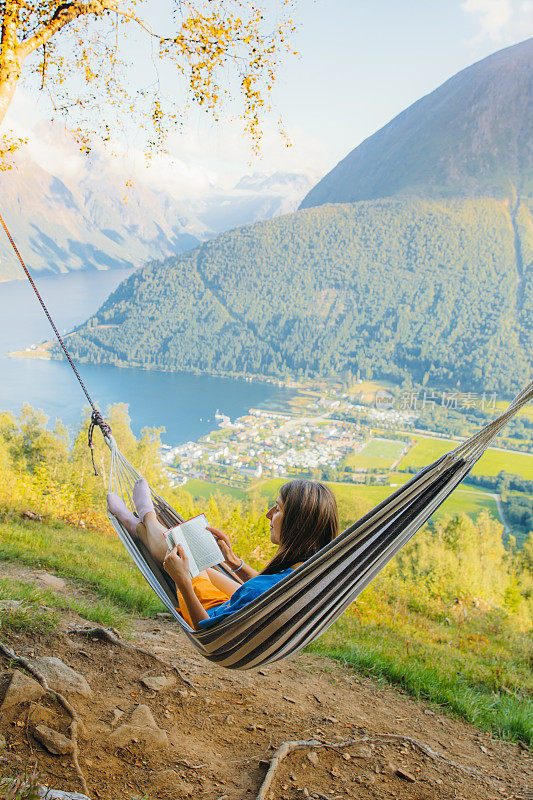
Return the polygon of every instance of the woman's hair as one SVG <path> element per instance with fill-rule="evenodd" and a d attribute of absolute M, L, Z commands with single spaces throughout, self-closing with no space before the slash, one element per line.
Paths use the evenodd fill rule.
<path fill-rule="evenodd" d="M 262 572 L 262 574 L 272 574 L 288 569 L 296 563 L 304 561 L 317 552 L 337 535 L 339 526 L 337 504 L 334 495 L 327 486 L 310 480 L 298 479 L 284 484 L 278 492 L 283 503 L 279 550 Z"/>

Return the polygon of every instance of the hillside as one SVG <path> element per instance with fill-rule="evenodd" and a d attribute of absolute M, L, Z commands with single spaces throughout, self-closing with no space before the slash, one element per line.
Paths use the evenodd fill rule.
<path fill-rule="evenodd" d="M 416 102 L 353 150 L 309 192 L 300 207 L 306 208 L 327 203 L 344 203 L 397 195 L 410 195 L 434 197 L 468 197 L 486 195 L 501 197 L 532 196 L 533 189 L 533 38 L 494 54 L 458 73 L 434 91 Z"/>
<path fill-rule="evenodd" d="M 227 671 L 202 659 L 163 608 L 110 526 L 105 509 L 107 447 L 97 436 L 94 455 L 102 476 L 93 475 L 83 425 L 70 446 L 60 427 L 52 433 L 38 413 L 27 407 L 18 418 L 0 413 L 0 782 L 36 765 L 42 783 L 58 789 L 83 790 L 82 773 L 89 796 L 109 800 L 136 797 L 180 800 L 205 794 L 208 798 L 282 800 L 401 797 L 405 800 L 519 797 L 526 780 L 528 747 L 533 740 L 531 649 L 533 534 L 521 550 L 503 545 L 501 526 L 485 512 L 474 521 L 464 514 L 436 521 L 422 529 L 332 626 L 302 654 L 246 672 Z M 138 440 L 131 434 L 125 408 L 117 405 L 107 416 L 125 455 L 186 518 L 204 512 L 212 523 L 230 534 L 234 549 L 260 570 L 273 554 L 265 512 L 269 505 L 259 496 L 240 501 L 220 495 L 199 501 L 180 488 L 170 488 L 161 468 L 158 432 L 146 429 Z M 73 738 L 69 708 L 43 693 L 34 670 L 47 676 L 50 686 L 66 695 L 77 715 L 78 775 L 72 758 Z M 371 496 L 349 501 L 336 487 L 341 527 L 367 512 L 376 500 Z M 259 788 L 283 741 L 308 742 L 281 762 L 267 793 Z"/>
<path fill-rule="evenodd" d="M 77 738 L 79 774 L 68 751 L 52 754 L 45 746 L 53 730 L 60 744 L 70 741 L 69 714 L 41 690 L 39 684 L 13 659 L 0 656 L 0 780 L 10 779 L 36 767 L 41 784 L 56 790 L 83 792 L 102 800 L 136 797 L 176 800 L 202 796 L 232 800 L 292 800 L 333 798 L 372 800 L 389 796 L 417 799 L 445 800 L 453 796 L 488 800 L 519 795 L 529 779 L 527 746 L 494 740 L 491 735 L 441 713 L 438 707 L 419 702 L 327 658 L 305 653 L 284 663 L 249 672 L 229 672 L 205 662 L 168 620 L 131 618 L 127 637 L 108 641 L 97 635 L 87 635 L 96 625 L 68 608 L 69 598 L 88 605 L 96 600 L 89 592 L 46 571 L 0 563 L 0 583 L 13 582 L 45 600 L 39 623 L 31 603 L 3 603 L 2 617 L 6 625 L 2 638 L 11 650 L 45 673 L 53 687 L 65 695 L 80 720 Z M 260 794 L 268 770 L 284 741 L 310 742 L 280 761 L 267 792 Z M 65 607 L 50 625 L 50 603 Z"/>
<path fill-rule="evenodd" d="M 524 203 L 514 210 L 505 199 L 438 200 L 390 199 L 345 205 L 322 206 L 226 233 L 183 256 L 145 267 L 122 284 L 90 320 L 68 339 L 74 357 L 95 362 L 173 370 L 193 370 L 280 376 L 297 375 L 379 375 L 399 379 L 411 375 L 416 381 L 466 390 L 512 392 L 526 383 L 532 346 L 530 321 L 533 308 L 532 275 L 523 269 L 533 253 L 533 224 L 531 211 Z"/>

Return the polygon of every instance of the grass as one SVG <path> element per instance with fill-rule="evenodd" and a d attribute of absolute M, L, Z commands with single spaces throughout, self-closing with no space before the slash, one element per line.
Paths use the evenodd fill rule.
<path fill-rule="evenodd" d="M 95 601 L 88 599 L 80 599 L 57 594 L 50 589 L 43 589 L 31 581 L 22 581 L 3 577 L 0 581 L 0 606 L 3 601 L 22 602 L 24 611 L 34 613 L 36 607 L 45 607 L 46 614 L 53 620 L 58 621 L 57 611 L 73 611 L 83 618 L 105 626 L 123 628 L 127 626 L 130 616 L 121 608 L 106 598 Z"/>
<path fill-rule="evenodd" d="M 21 631 L 36 631 L 42 633 L 47 633 L 54 629 L 59 623 L 59 614 L 49 609 L 40 609 L 29 604 L 25 604 L 20 606 L 7 606 L 0 609 L 0 630 L 7 630 L 12 632 Z"/>
<path fill-rule="evenodd" d="M 91 589 L 95 594 L 106 602 L 127 610 L 150 616 L 163 609 L 161 604 L 140 573 L 132 564 L 131 560 L 115 533 L 102 531 L 97 533 L 75 528 L 60 522 L 32 523 L 8 516 L 6 522 L 0 525 L 0 559 L 18 561 L 31 566 L 44 567 L 64 577 L 72 578 Z M 104 615 L 105 605 L 98 612 Z M 92 613 L 98 613 L 94 608 Z"/>
<path fill-rule="evenodd" d="M 373 438 L 358 452 L 350 455 L 345 459 L 344 465 L 360 469 L 389 468 L 400 455 L 407 444 L 401 441 L 381 438 Z"/>
<path fill-rule="evenodd" d="M 450 613 L 428 615 L 408 608 L 408 604 L 396 603 L 379 594 L 371 587 L 351 609 L 325 634 L 309 647 L 311 651 L 339 660 L 359 671 L 401 687 L 417 698 L 444 707 L 475 725 L 504 737 L 533 743 L 532 680 L 529 665 L 531 638 L 514 630 L 502 612 L 482 612 L 468 608 L 469 619 L 456 621 Z"/>
<path fill-rule="evenodd" d="M 465 488 L 457 488 L 435 513 L 431 519 L 437 519 L 462 513 L 466 513 L 475 519 L 482 511 L 487 511 L 496 519 L 501 521 L 496 502 L 493 496 L 482 488 L 478 489 Z M 358 500 L 363 504 L 366 510 L 376 505 L 393 492 L 395 488 L 388 485 L 379 485 L 373 486 L 338 483 L 328 483 L 339 502 L 345 501 L 349 503 Z M 256 490 L 268 500 L 274 499 L 285 479 L 271 479 L 263 484 L 256 485 Z M 399 472 L 397 483 L 404 483 L 410 477 Z"/>
<path fill-rule="evenodd" d="M 241 489 L 222 484 L 215 483 L 196 479 L 189 479 L 181 488 L 186 491 L 194 497 L 201 497 L 207 499 L 212 495 L 216 495 L 218 493 L 230 496 L 236 499 L 243 499 L 246 495 L 246 491 Z"/>
<path fill-rule="evenodd" d="M 533 455 L 525 453 L 513 453 L 503 450 L 489 448 L 473 468 L 473 474 L 495 476 L 502 470 L 533 480 Z M 403 469 L 410 467 L 421 468 L 431 463 L 441 456 L 450 451 L 455 446 L 456 442 L 438 438 L 414 436 L 416 443 L 401 461 L 398 466 Z"/>

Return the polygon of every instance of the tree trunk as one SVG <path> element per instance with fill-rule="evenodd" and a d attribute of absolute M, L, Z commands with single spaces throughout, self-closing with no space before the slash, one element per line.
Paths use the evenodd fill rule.
<path fill-rule="evenodd" d="M 0 126 L 1 126 L 10 104 L 18 81 L 18 75 L 14 74 L 5 80 L 0 80 Z"/>
<path fill-rule="evenodd" d="M 21 74 L 21 65 L 17 50 L 17 35 L 18 9 L 16 0 L 8 0 L 4 3 L 0 47 L 0 125 L 2 124 L 13 96 L 17 84 Z"/>

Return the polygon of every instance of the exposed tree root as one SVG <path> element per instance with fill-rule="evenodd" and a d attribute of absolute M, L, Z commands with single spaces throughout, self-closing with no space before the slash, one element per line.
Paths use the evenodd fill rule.
<path fill-rule="evenodd" d="M 21 665 L 39 682 L 47 694 L 55 698 L 72 719 L 69 727 L 71 740 L 73 745 L 73 749 L 71 754 L 72 762 L 81 784 L 83 793 L 88 795 L 88 789 L 85 777 L 79 764 L 78 755 L 78 728 L 79 718 L 75 709 L 62 694 L 50 688 L 45 677 L 29 660 L 22 656 L 17 654 L 0 640 L 0 651 L 12 661 Z"/>
<path fill-rule="evenodd" d="M 128 644 L 119 639 L 113 631 L 99 626 L 100 627 L 88 628 L 83 627 L 69 628 L 67 634 L 76 634 L 81 636 L 98 638 L 120 647 L 140 653 L 159 663 L 166 668 L 174 671 L 185 684 L 194 689 L 194 684 L 184 676 L 178 667 L 165 661 L 153 653 L 137 645 Z"/>
<path fill-rule="evenodd" d="M 269 768 L 257 795 L 256 800 L 265 800 L 275 777 L 281 761 L 290 754 L 301 749 L 339 749 L 350 745 L 379 742 L 406 742 L 417 748 L 423 753 L 434 760 L 442 760 L 451 766 L 461 771 L 487 779 L 484 775 L 476 769 L 464 766 L 448 758 L 443 754 L 433 750 L 428 746 L 416 739 L 407 736 L 394 734 L 379 734 L 375 735 L 349 739 L 338 743 L 329 743 L 318 740 L 302 740 L 290 741 L 282 743 L 271 759 Z"/>

